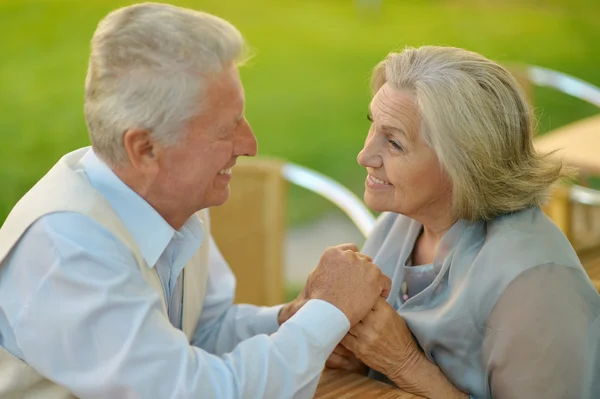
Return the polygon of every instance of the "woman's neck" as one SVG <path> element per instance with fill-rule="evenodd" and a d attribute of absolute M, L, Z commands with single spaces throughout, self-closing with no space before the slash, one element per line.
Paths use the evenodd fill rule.
<path fill-rule="evenodd" d="M 416 241 L 413 249 L 412 260 L 414 265 L 432 263 L 439 244 L 444 235 L 457 221 L 452 212 L 452 203 L 449 196 L 443 196 L 423 207 L 415 215 L 407 215 L 421 224 L 423 227 Z"/>
<path fill-rule="evenodd" d="M 456 219 L 452 221 L 448 221 L 443 224 L 438 225 L 434 226 L 423 224 L 423 230 L 421 235 L 426 237 L 430 241 L 436 242 L 436 246 L 440 242 L 445 233 L 456 223 Z"/>
<path fill-rule="evenodd" d="M 434 227 L 423 224 L 423 228 L 416 240 L 412 255 L 412 261 L 413 265 L 417 265 L 433 263 L 433 260 L 437 251 L 438 246 L 445 233 L 454 225 L 455 221 L 450 222 L 440 223 Z"/>

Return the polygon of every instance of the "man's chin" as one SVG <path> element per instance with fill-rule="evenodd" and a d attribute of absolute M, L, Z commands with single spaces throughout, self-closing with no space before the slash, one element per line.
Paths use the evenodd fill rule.
<path fill-rule="evenodd" d="M 206 207 L 213 207 L 220 206 L 226 203 L 230 196 L 230 191 L 228 186 L 227 189 L 222 192 L 218 193 L 218 195 L 214 195 L 208 202 L 210 204 Z"/>

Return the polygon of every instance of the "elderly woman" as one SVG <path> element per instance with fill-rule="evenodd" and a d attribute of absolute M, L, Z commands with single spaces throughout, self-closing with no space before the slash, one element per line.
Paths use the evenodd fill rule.
<path fill-rule="evenodd" d="M 363 250 L 394 282 L 387 302 L 382 299 L 363 321 L 353 328 L 327 362 L 330 367 L 358 369 L 357 358 L 371 369 L 371 376 L 382 375 L 408 392 L 431 398 L 473 397 L 478 398 L 600 398 L 600 298 L 564 234 L 545 216 L 540 207 L 554 182 L 569 174 L 560 161 L 533 150 L 534 122 L 521 88 L 505 68 L 475 53 L 456 48 L 423 47 L 390 54 L 374 71 L 372 85 L 374 96 L 367 116 L 372 123 L 358 161 L 367 171 L 365 201 L 374 211 L 383 212 Z"/>

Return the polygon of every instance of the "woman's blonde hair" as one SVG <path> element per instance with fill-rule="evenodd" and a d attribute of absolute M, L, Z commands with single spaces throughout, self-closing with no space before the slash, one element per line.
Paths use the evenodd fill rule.
<path fill-rule="evenodd" d="M 373 95 L 387 82 L 396 89 L 410 91 L 415 97 L 422 118 L 421 135 L 437 154 L 440 164 L 452 181 L 452 206 L 454 215 L 457 219 L 478 220 L 488 220 L 500 215 L 543 204 L 553 184 L 560 178 L 570 176 L 571 172 L 560 159 L 537 153 L 533 147 L 534 125 L 532 111 L 527 102 L 523 91 L 513 76 L 503 67 L 479 54 L 459 48 L 431 46 L 417 48 L 409 47 L 398 53 L 391 53 L 375 67 L 372 77 Z"/>

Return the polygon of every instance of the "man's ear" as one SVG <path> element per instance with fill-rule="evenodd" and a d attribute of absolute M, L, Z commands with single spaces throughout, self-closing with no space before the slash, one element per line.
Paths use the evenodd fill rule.
<path fill-rule="evenodd" d="M 142 171 L 148 171 L 155 168 L 157 163 L 157 144 L 151 135 L 149 131 L 142 129 L 128 129 L 123 136 L 123 144 L 129 160 L 130 165 L 135 169 Z"/>

